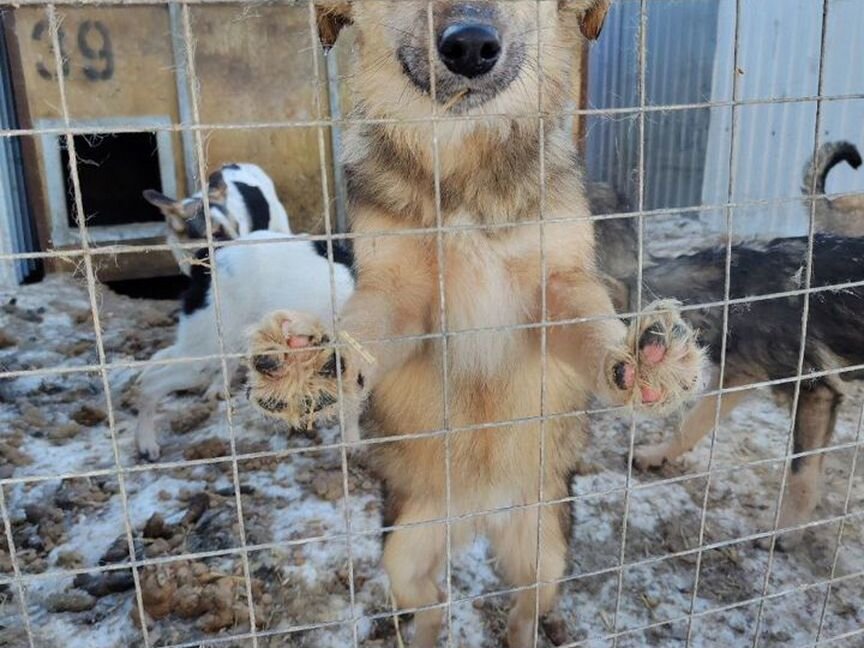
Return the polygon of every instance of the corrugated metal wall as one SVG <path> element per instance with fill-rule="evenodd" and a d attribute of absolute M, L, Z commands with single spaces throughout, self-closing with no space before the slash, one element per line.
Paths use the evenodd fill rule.
<path fill-rule="evenodd" d="M 799 200 L 802 170 L 812 153 L 817 102 L 812 101 L 743 106 L 738 109 L 738 145 L 734 162 L 736 179 L 733 202 L 789 200 L 784 206 L 758 206 L 735 211 L 734 232 L 737 238 L 762 238 L 806 233 L 807 211 Z M 722 102 L 731 100 L 734 59 L 735 2 L 731 0 L 650 0 L 648 9 L 646 100 L 649 105 L 677 105 L 707 101 Z M 730 107 L 646 113 L 646 209 L 673 208 L 727 202 L 731 121 Z M 816 96 L 817 92 L 823 0 L 745 0 L 742 4 L 739 49 L 739 98 L 748 102 Z M 612 8 L 604 35 L 590 53 L 589 105 L 594 108 L 637 108 L 639 1 L 619 0 Z M 824 85 L 825 96 L 864 94 L 864 0 L 830 0 L 828 14 Z M 587 163 L 590 178 L 609 181 L 634 199 L 638 153 L 638 124 L 635 114 L 590 118 L 588 128 Z M 821 141 L 848 139 L 864 150 L 864 99 L 822 102 Z M 828 192 L 864 192 L 864 174 L 839 166 L 829 177 Z M 722 222 L 712 214 L 706 215 L 714 223 Z"/>
<path fill-rule="evenodd" d="M 766 205 L 737 209 L 733 216 L 734 235 L 742 239 L 800 235 L 807 232 L 809 214 L 804 202 L 798 201 L 803 171 L 813 152 L 817 107 L 815 100 L 744 106 L 738 109 L 739 138 L 735 163 L 736 178 L 732 198 L 733 202 L 784 201 L 783 205 Z M 812 97 L 818 94 L 820 42 L 823 0 L 752 0 L 744 2 L 740 26 L 739 68 L 740 98 L 745 102 Z M 864 93 L 864 69 L 856 62 L 864 60 L 864 3 L 860 0 L 830 0 L 827 23 L 823 97 Z M 864 100 L 822 101 L 820 142 L 846 139 L 864 150 Z M 704 186 L 703 201 L 709 203 L 726 202 L 727 189 L 730 115 L 728 110 L 713 123 L 706 158 L 706 178 L 717 178 Z M 864 192 L 864 173 L 856 173 L 844 165 L 830 173 L 827 192 Z M 728 86 L 733 62 L 731 49 L 727 47 L 715 66 L 715 84 Z M 722 40 L 731 43 L 734 30 L 734 10 L 720 12 L 718 28 Z M 715 101 L 727 96 L 715 90 Z"/>
<path fill-rule="evenodd" d="M 0 252 L 8 254 L 33 251 L 38 248 L 30 214 L 23 174 L 20 142 L 14 138 L 5 137 L 0 139 Z M 10 77 L 11 77 L 4 32 L 0 23 L 0 98 L 0 128 L 9 129 L 18 127 Z M 25 280 L 37 270 L 37 262 L 32 260 L 25 260 L 14 263 L 0 262 L 0 286 L 12 286 Z"/>

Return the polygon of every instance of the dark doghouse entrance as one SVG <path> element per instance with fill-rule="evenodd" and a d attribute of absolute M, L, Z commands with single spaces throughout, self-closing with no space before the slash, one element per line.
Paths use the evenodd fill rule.
<path fill-rule="evenodd" d="M 143 190 L 153 188 L 162 190 L 156 134 L 152 133 L 123 133 L 119 134 L 75 135 L 74 142 L 83 203 L 88 226 L 102 226 L 161 221 L 161 214 L 142 198 Z M 65 137 L 60 137 L 60 145 L 69 227 L 77 227 L 75 220 L 74 195 L 69 167 L 69 156 Z"/>

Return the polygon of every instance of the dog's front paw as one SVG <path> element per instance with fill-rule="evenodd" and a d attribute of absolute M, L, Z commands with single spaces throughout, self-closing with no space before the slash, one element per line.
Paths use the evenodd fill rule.
<path fill-rule="evenodd" d="M 632 403 L 647 408 L 653 412 L 660 413 L 677 408 L 694 394 L 701 381 L 704 356 L 702 349 L 696 344 L 694 332 L 674 309 L 678 306 L 677 302 L 665 300 L 651 304 L 642 317 L 634 321 L 629 328 L 625 349 L 610 353 L 606 363 L 606 374 L 610 387 Z M 633 349 L 638 349 L 638 359 L 633 354 Z"/>
<path fill-rule="evenodd" d="M 248 396 L 254 406 L 268 416 L 284 420 L 291 428 L 308 428 L 334 421 L 338 415 L 338 398 L 337 357 L 327 330 L 317 318 L 305 313 L 278 311 L 268 316 L 252 334 L 250 350 Z M 348 378 L 343 362 L 343 387 L 346 398 L 358 389 Z"/>
<path fill-rule="evenodd" d="M 646 445 L 638 447 L 634 450 L 633 464 L 638 470 L 645 471 L 660 468 L 669 461 L 668 450 L 666 444 L 655 444 L 653 445 Z"/>

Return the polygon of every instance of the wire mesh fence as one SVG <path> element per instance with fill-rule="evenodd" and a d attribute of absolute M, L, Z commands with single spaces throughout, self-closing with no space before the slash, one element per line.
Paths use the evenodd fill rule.
<path fill-rule="evenodd" d="M 527 634 L 509 634 L 526 646 L 791 646 L 858 645 L 864 638 L 861 444 L 864 403 L 854 381 L 864 368 L 853 307 L 828 307 L 842 298 L 860 303 L 864 282 L 856 235 L 821 230 L 826 205 L 852 205 L 851 228 L 860 191 L 828 192 L 813 173 L 803 198 L 742 192 L 743 136 L 758 128 L 758 107 L 787 105 L 812 109 L 812 129 L 784 132 L 817 160 L 827 137 L 860 140 L 864 132 L 836 133 L 826 124 L 826 106 L 860 106 L 864 84 L 827 85 L 828 63 L 859 45 L 830 30 L 833 12 L 864 21 L 864 6 L 841 0 L 813 0 L 816 87 L 772 96 L 784 68 L 766 71 L 765 93 L 753 90 L 743 22 L 755 9 L 745 0 L 715 3 L 728 26 L 731 58 L 713 72 L 730 90 L 695 102 L 655 102 L 649 91 L 649 7 L 701 1 L 627 0 L 637 19 L 633 105 L 591 108 L 591 98 L 558 86 L 560 70 L 572 67 L 578 89 L 590 50 L 545 40 L 594 5 L 589 1 L 413 2 L 105 2 L 46 3 L 27 0 L 3 11 L 6 42 L 21 41 L 13 85 L 32 122 L 0 133 L 29 152 L 28 182 L 42 187 L 43 249 L 0 253 L 0 264 L 36 259 L 72 275 L 10 290 L 0 348 L 1 458 L 0 625 L 12 645 L 276 646 L 424 646 L 420 620 L 441 614 L 440 643 L 461 646 L 504 645 L 510 599 L 530 608 Z M 650 320 L 652 301 L 680 297 L 676 310 L 701 333 L 713 326 L 711 382 L 681 411 L 694 408 L 709 439 L 683 462 L 668 448 L 661 471 L 646 472 L 645 439 L 670 439 L 681 422 L 594 400 L 579 408 L 561 406 L 547 376 L 559 371 L 558 332 Z M 335 352 L 333 425 L 289 430 L 253 408 L 235 373 L 251 352 L 231 341 L 240 314 L 244 331 L 259 324 L 253 305 L 267 276 L 304 271 L 277 260 L 312 241 L 326 260 L 327 348 Z M 165 242 L 163 222 L 103 228 L 81 176 L 125 162 L 88 160 L 92 138 L 151 133 L 160 162 L 172 161 L 159 186 L 199 192 L 204 229 L 196 241 Z M 346 242 L 358 248 L 358 286 L 369 259 L 402 243 L 434 260 L 430 291 L 418 309 L 425 308 L 423 326 L 355 339 L 340 314 L 339 249 Z M 559 233 L 587 221 L 600 230 L 622 224 L 632 239 L 628 296 L 617 312 L 555 313 Z M 194 256 L 201 249 L 212 344 L 153 354 L 174 339 L 170 308 L 116 296 L 105 284 L 113 269 L 181 249 Z M 524 102 L 494 101 L 455 111 L 469 91 L 455 91 L 437 62 L 449 12 L 480 23 L 505 16 L 499 30 L 524 48 L 515 84 Z M 287 204 L 294 235 L 224 237 L 209 173 L 234 150 L 293 165 Z M 703 204 L 656 208 L 648 198 L 649 131 L 656 120 L 681 111 L 706 111 L 719 123 L 723 155 L 707 164 Z M 584 123 L 627 121 L 627 187 L 628 198 L 607 209 L 555 208 L 557 133 L 576 141 Z M 522 169 L 512 159 L 487 177 L 502 192 L 529 173 L 536 192 L 516 218 L 483 217 L 454 202 L 453 158 L 483 130 L 517 131 L 529 123 L 531 164 Z M 398 357 L 403 348 L 434 357 L 430 393 L 382 387 L 434 410 L 425 420 L 382 435 L 380 403 L 355 439 L 350 430 L 356 379 L 349 361 L 367 348 Z M 428 161 L 430 172 L 404 191 L 421 195 L 423 218 L 390 223 L 369 216 L 368 190 L 356 186 L 357 140 L 405 128 L 409 159 L 384 151 L 405 176 Z M 537 366 L 507 365 L 532 395 L 530 406 L 466 418 L 461 390 L 490 381 L 481 353 L 505 353 L 515 335 L 539 349 Z M 172 433 L 153 463 L 139 457 L 132 434 L 146 409 L 137 376 L 147 368 L 165 368 L 165 375 L 214 375 L 213 392 L 162 397 Z M 462 316 L 466 290 L 478 305 L 493 278 L 481 266 L 519 262 L 519 245 L 529 249 L 528 269 L 507 267 L 506 283 L 525 273 L 536 285 L 535 301 L 504 315 Z M 740 248 L 738 225 L 751 214 L 801 209 L 807 213 L 807 235 Z M 360 40 L 352 47 L 369 50 L 363 75 L 348 67 L 356 49 L 322 51 L 322 10 L 350 18 L 394 42 Z M 414 484 L 415 494 L 380 492 L 380 474 L 411 471 L 392 459 L 424 446 L 435 484 Z M 172 84 L 169 118 L 143 115 L 160 75 L 132 67 L 130 51 L 153 57 Z M 508 493 L 508 482 L 485 483 L 484 462 L 501 462 L 520 436 L 531 440 L 529 456 L 506 457 L 503 474 L 535 476 L 530 492 Z M 563 428 L 591 438 L 571 463 L 567 492 L 549 491 Z M 545 554 L 556 539 L 540 521 L 566 510 L 566 564 L 549 577 Z M 78 80 L 117 82 L 135 87 L 130 108 L 117 90 L 93 110 Z M 218 260 L 230 250 L 248 250 L 273 264 L 238 278 Z M 256 86 L 255 74 L 272 58 L 290 62 L 291 94 L 278 91 L 278 73 Z M 426 34 L 405 46 L 429 78 L 414 80 L 398 43 L 410 31 Z M 463 503 L 466 473 L 496 496 Z M 429 579 L 435 591 L 411 598 L 393 582 Z M 799 517 L 785 517 L 790 498 L 820 504 Z M 382 546 L 405 537 L 402 560 L 389 561 Z M 507 547 L 531 578 L 508 574 Z M 385 175 L 370 191 L 387 196 L 396 180 Z M 466 467 L 463 445 L 489 453 Z M 364 218 L 363 228 L 346 229 L 346 213 Z M 291 25 L 291 40 L 279 50 L 282 23 Z M 664 295 L 657 274 L 678 282 Z M 466 380 L 463 357 L 478 353 Z M 785 405 L 773 406 L 768 392 L 786 396 Z M 478 286 L 454 282 L 475 272 Z M 222 30 L 244 44 L 234 51 Z M 687 256 L 704 265 L 674 266 Z M 546 615 L 550 590 L 558 599 Z"/>

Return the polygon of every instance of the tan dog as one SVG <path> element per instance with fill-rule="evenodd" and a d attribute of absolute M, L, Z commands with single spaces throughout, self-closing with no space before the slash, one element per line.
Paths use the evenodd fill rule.
<path fill-rule="evenodd" d="M 618 320 L 595 268 L 593 235 L 586 205 L 572 139 L 561 118 L 570 82 L 571 48 L 599 32 L 609 2 L 593 0 L 432 1 L 433 43 L 429 42 L 427 2 L 365 0 L 329 6 L 320 16 L 325 43 L 349 20 L 356 25 L 360 52 L 355 78 L 360 119 L 345 139 L 358 279 L 356 292 L 339 315 L 340 338 L 360 344 L 341 344 L 341 364 L 335 359 L 330 328 L 307 314 L 279 312 L 265 319 L 253 337 L 250 396 L 264 411 L 296 425 L 332 420 L 339 408 L 337 374 L 341 374 L 347 438 L 352 439 L 359 412 L 365 404 L 368 435 L 402 438 L 370 447 L 371 460 L 385 482 L 390 523 L 399 527 L 386 537 L 383 561 L 399 609 L 417 609 L 413 646 L 435 646 L 444 612 L 441 587 L 450 515 L 449 538 L 454 549 L 479 532 L 489 537 L 504 581 L 519 588 L 507 627 L 510 648 L 533 646 L 537 620 L 553 607 L 558 581 L 565 574 L 569 527 L 569 483 L 586 439 L 579 418 L 562 415 L 584 409 L 592 394 L 612 403 L 643 403 L 655 412 L 677 406 L 697 385 L 702 357 L 689 328 L 662 303 L 628 329 Z M 541 327 L 546 321 L 592 320 Z M 440 204 L 436 197 L 436 164 L 440 172 Z M 433 111 L 446 119 L 432 128 Z M 540 415 L 551 416 L 541 428 Z"/>

